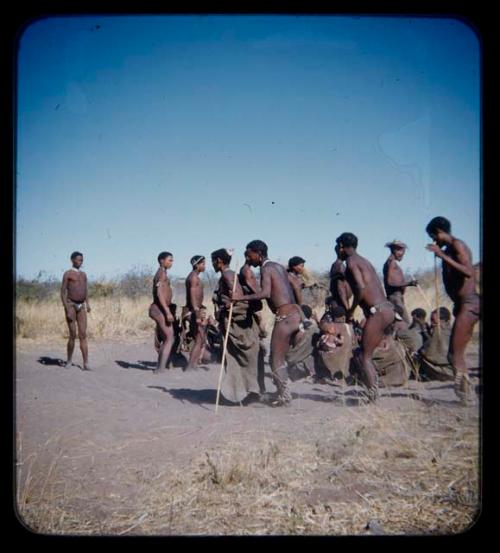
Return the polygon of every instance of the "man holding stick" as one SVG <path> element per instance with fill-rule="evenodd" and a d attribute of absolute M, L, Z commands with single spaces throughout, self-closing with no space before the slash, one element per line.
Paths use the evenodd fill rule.
<path fill-rule="evenodd" d="M 227 336 L 225 366 L 220 369 L 225 371 L 221 386 L 221 393 L 228 400 L 234 403 L 238 403 L 245 400 L 260 399 L 260 390 L 258 380 L 259 334 L 259 327 L 253 311 L 258 305 L 254 302 L 234 304 L 230 318 L 229 313 L 231 304 L 230 296 L 234 288 L 235 293 L 244 294 L 237 274 L 229 268 L 232 257 L 231 253 L 223 248 L 212 252 L 211 257 L 213 267 L 216 272 L 221 273 L 217 293 L 217 303 L 220 328 L 224 336 Z"/>
<path fill-rule="evenodd" d="M 472 399 L 472 392 L 465 357 L 466 346 L 472 337 L 474 326 L 480 318 L 480 299 L 476 291 L 476 283 L 471 251 L 463 241 L 458 239 L 451 234 L 451 223 L 445 217 L 434 217 L 426 227 L 426 232 L 435 243 L 426 245 L 426 249 L 432 252 L 442 260 L 442 274 L 444 286 L 448 295 L 454 303 L 453 313 L 455 320 L 452 328 L 448 356 L 455 372 L 455 394 L 465 403 Z"/>
<path fill-rule="evenodd" d="M 369 261 L 358 254 L 356 250 L 358 243 L 357 237 L 351 233 L 343 233 L 336 240 L 339 250 L 339 258 L 346 261 L 346 278 L 354 294 L 352 305 L 347 314 L 347 322 L 351 321 L 358 303 L 363 310 L 366 322 L 363 329 L 360 359 L 369 401 L 375 401 L 378 396 L 378 383 L 377 372 L 372 360 L 373 353 L 383 338 L 388 326 L 392 324 L 395 318 L 394 306 L 386 297 L 380 281 L 375 269 Z"/>
<path fill-rule="evenodd" d="M 299 329 L 304 316 L 300 307 L 295 301 L 295 297 L 285 267 L 268 259 L 268 247 L 262 240 L 255 240 L 247 244 L 245 255 L 249 260 L 251 265 L 255 267 L 260 267 L 261 275 L 261 291 L 250 295 L 243 295 L 242 292 L 236 291 L 230 297 L 235 302 L 247 302 L 266 299 L 271 310 L 276 316 L 271 338 L 271 365 L 273 376 L 273 380 L 277 388 L 278 394 L 277 400 L 272 403 L 273 406 L 289 405 L 292 399 L 287 369 L 286 356 Z"/>

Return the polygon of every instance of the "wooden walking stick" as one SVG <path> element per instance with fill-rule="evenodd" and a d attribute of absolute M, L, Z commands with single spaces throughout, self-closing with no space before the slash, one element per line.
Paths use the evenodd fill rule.
<path fill-rule="evenodd" d="M 431 302 L 421 287 L 417 282 L 416 286 L 419 291 L 421 294 L 427 305 L 430 309 L 432 312 L 432 306 Z M 416 279 L 413 274 L 412 276 L 411 274 L 412 280 L 416 281 Z"/>
<path fill-rule="evenodd" d="M 224 367 L 227 349 L 227 345 L 230 326 L 232 318 L 232 314 L 234 302 L 232 300 L 230 304 L 228 319 L 223 346 L 223 351 L 220 371 L 218 383 L 216 400 L 215 413 L 217 413 L 219 401 L 222 378 Z M 233 294 L 234 294 L 238 277 L 238 261 L 236 265 L 232 290 Z"/>

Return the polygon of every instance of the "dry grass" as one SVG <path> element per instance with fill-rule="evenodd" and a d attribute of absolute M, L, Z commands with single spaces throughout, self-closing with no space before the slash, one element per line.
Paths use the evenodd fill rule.
<path fill-rule="evenodd" d="M 192 462 L 182 467 L 164 466 L 154 473 L 143 467 L 132 467 L 122 473 L 122 489 L 128 484 L 127 477 L 141 468 L 141 490 L 132 500 L 85 497 L 85 486 L 78 487 L 78 498 L 70 481 L 63 492 L 57 476 L 61 451 L 45 469 L 36 482 L 30 477 L 24 479 L 18 497 L 19 510 L 27 525 L 38 532 L 57 534 L 238 535 L 358 535 L 367 533 L 366 525 L 375 521 L 379 532 L 390 534 L 443 534 L 463 532 L 472 524 L 479 510 L 478 423 L 477 413 L 446 409 L 410 401 L 407 409 L 396 411 L 377 406 L 347 408 L 339 426 L 336 418 L 326 415 L 322 429 L 315 420 L 299 431 L 285 436 L 255 433 L 201 452 Z M 32 476 L 35 458 L 27 468 Z"/>

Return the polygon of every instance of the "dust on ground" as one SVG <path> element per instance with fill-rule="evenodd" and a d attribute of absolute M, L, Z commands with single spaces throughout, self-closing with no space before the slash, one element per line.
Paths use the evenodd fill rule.
<path fill-rule="evenodd" d="M 451 382 L 410 382 L 407 388 L 382 389 L 378 405 L 366 405 L 361 399 L 360 388 L 300 381 L 292 383 L 294 401 L 290 407 L 274 408 L 257 403 L 246 406 L 221 404 L 216 415 L 215 403 L 219 366 L 212 364 L 187 373 L 176 367 L 158 375 L 152 373 L 157 359 L 150 336 L 132 341 L 94 341 L 90 343 L 91 372 L 76 367 L 62 368 L 56 361 L 65 357 L 65 343 L 40 343 L 24 340 L 17 343 L 15 385 L 17 464 L 17 503 L 22 521 L 33 531 L 51 534 L 161 535 L 282 534 L 437 534 L 462 532 L 473 523 L 479 509 L 479 405 L 463 407 L 456 400 Z M 478 367 L 477 351 L 472 351 L 468 366 Z M 267 366 L 266 390 L 274 391 Z M 77 344 L 74 362 L 82 364 Z"/>

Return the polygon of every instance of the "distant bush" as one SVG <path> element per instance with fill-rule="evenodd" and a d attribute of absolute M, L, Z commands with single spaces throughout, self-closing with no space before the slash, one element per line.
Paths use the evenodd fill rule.
<path fill-rule="evenodd" d="M 52 278 L 48 280 L 42 281 L 38 279 L 28 280 L 22 278 L 17 280 L 16 285 L 16 300 L 23 300 L 27 302 L 38 302 L 56 298 L 58 296 L 60 289 L 60 282 Z"/>
<path fill-rule="evenodd" d="M 134 267 L 115 281 L 115 294 L 129 298 L 137 298 L 145 295 L 150 296 L 151 294 L 154 273 L 152 273 L 151 269 L 144 267 Z"/>

